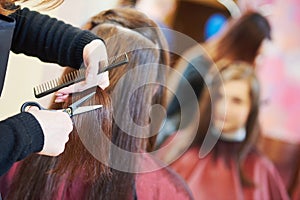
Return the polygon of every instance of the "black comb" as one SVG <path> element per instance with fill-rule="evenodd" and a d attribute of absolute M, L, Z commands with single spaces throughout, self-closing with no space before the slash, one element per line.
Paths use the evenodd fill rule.
<path fill-rule="evenodd" d="M 75 83 L 85 80 L 85 74 L 86 68 L 80 68 L 80 69 L 69 73 L 60 78 L 55 79 L 44 83 L 40 85 L 33 88 L 34 90 L 34 94 L 36 98 L 40 98 L 57 91 L 62 88 L 66 87 Z M 108 61 L 109 64 L 105 67 L 100 70 L 99 70 L 98 74 L 105 72 L 117 67 L 121 66 L 129 62 L 128 55 L 125 53 L 118 56 L 109 58 Z"/>

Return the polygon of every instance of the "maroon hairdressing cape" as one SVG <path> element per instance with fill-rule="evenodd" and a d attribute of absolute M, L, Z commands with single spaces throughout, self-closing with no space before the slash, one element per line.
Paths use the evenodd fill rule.
<path fill-rule="evenodd" d="M 203 200 L 207 199 L 238 200 L 242 199 L 247 200 L 284 200 L 289 198 L 279 175 L 272 163 L 266 158 L 257 152 L 252 150 L 247 156 L 243 166 L 244 176 L 253 183 L 254 183 L 255 187 L 242 187 L 238 165 L 231 151 L 235 149 L 234 144 L 219 141 L 216 148 L 205 157 L 201 159 L 199 157 L 199 148 L 194 148 L 190 149 L 177 160 L 171 164 L 171 167 L 181 175 L 186 181 L 192 191 L 195 198 Z"/>
<path fill-rule="evenodd" d="M 138 200 L 165 200 L 172 199 L 188 200 L 192 199 L 192 195 L 188 187 L 180 176 L 170 169 L 165 167 L 161 167 L 162 165 L 160 162 L 148 154 L 144 154 L 143 158 L 140 163 L 140 167 L 145 170 L 152 169 L 157 169 L 157 170 L 144 173 L 138 173 L 136 176 L 136 194 Z M 81 181 L 80 173 L 77 177 L 68 188 L 65 188 L 66 181 L 61 181 L 59 188 L 56 195 L 53 199 L 60 200 L 62 199 L 67 200 L 80 200 L 84 198 L 84 193 L 86 185 Z M 6 175 L 0 178 L 0 191 L 4 197 L 8 190 L 13 177 L 16 172 L 17 167 L 21 162 L 14 164 L 14 165 Z"/>

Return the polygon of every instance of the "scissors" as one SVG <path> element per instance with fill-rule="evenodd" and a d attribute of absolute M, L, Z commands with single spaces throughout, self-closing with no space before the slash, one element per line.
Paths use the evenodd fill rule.
<path fill-rule="evenodd" d="M 93 92 L 89 94 L 70 105 L 65 109 L 57 110 L 52 110 L 54 111 L 58 111 L 65 112 L 71 117 L 75 115 L 94 110 L 98 109 L 102 107 L 102 105 L 84 106 L 80 107 L 80 105 L 93 96 L 96 92 Z M 36 107 L 40 110 L 48 110 L 40 105 L 39 103 L 29 101 L 24 103 L 23 104 L 21 107 L 21 112 L 25 112 L 27 109 L 27 108 L 32 106 Z"/>

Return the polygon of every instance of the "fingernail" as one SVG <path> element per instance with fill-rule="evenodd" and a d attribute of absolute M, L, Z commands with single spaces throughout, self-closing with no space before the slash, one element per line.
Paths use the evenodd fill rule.
<path fill-rule="evenodd" d="M 63 99 L 55 99 L 55 103 L 59 103 L 64 102 Z"/>
<path fill-rule="evenodd" d="M 64 94 L 61 98 L 65 100 L 66 99 L 68 98 L 69 94 Z"/>
<path fill-rule="evenodd" d="M 56 94 L 54 95 L 59 97 L 63 95 L 62 93 L 57 93 L 59 92 L 55 93 Z"/>

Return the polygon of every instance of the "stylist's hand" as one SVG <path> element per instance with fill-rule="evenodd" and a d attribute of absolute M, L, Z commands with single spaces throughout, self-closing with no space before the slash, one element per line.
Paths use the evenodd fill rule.
<path fill-rule="evenodd" d="M 98 39 L 94 40 L 85 46 L 83 52 L 83 57 L 84 63 L 87 68 L 86 73 L 86 80 L 72 85 L 68 87 L 63 88 L 56 92 L 56 97 L 55 102 L 64 102 L 67 98 L 70 93 L 80 92 L 95 86 L 98 86 L 104 89 L 109 86 L 109 79 L 108 72 L 100 73 L 102 74 L 97 75 L 99 69 L 99 65 L 100 67 L 104 67 L 105 66 L 100 66 L 99 64 L 100 62 L 105 64 L 106 66 L 107 62 L 107 54 L 106 47 L 102 40 Z"/>
<path fill-rule="evenodd" d="M 38 121 L 43 131 L 44 135 L 44 145 L 42 151 L 39 152 L 39 154 L 50 156 L 56 156 L 60 154 L 64 151 L 65 147 L 65 145 L 69 139 L 69 135 L 73 128 L 72 122 L 68 114 L 64 112 L 56 112 L 44 110 L 33 110 L 31 109 L 27 112 L 30 112 Z"/>

